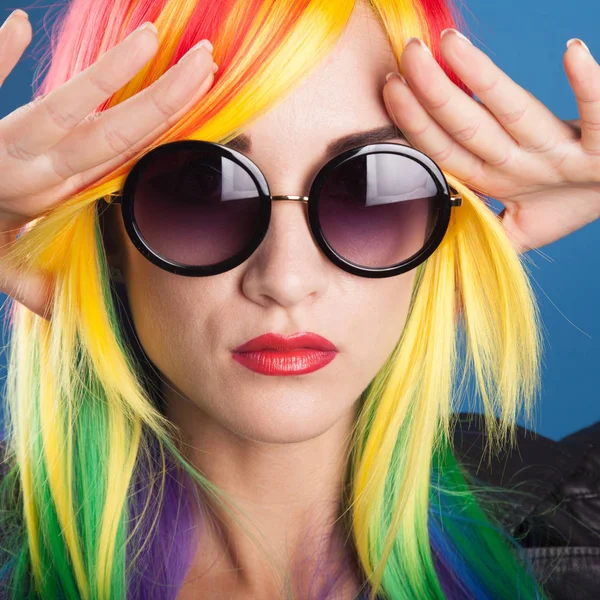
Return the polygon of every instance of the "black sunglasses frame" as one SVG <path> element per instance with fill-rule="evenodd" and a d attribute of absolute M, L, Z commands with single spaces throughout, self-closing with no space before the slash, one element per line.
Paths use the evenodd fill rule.
<path fill-rule="evenodd" d="M 127 176 L 121 194 L 114 196 L 111 203 L 120 204 L 125 228 L 132 242 L 142 255 L 158 267 L 175 274 L 194 277 L 217 275 L 237 267 L 250 257 L 260 245 L 268 230 L 271 212 L 271 201 L 289 200 L 307 202 L 310 228 L 314 240 L 331 262 L 345 271 L 355 275 L 370 278 L 383 278 L 399 275 L 415 268 L 426 260 L 439 246 L 448 228 L 452 207 L 461 206 L 462 200 L 457 191 L 449 185 L 439 166 L 428 156 L 415 148 L 402 144 L 390 142 L 366 145 L 347 150 L 331 158 L 318 172 L 312 182 L 308 197 L 294 196 L 271 196 L 266 178 L 257 165 L 240 151 L 216 143 L 199 140 L 181 140 L 160 145 L 143 155 L 134 165 Z M 207 266 L 191 266 L 172 261 L 154 251 L 144 239 L 136 223 L 133 204 L 137 181 L 147 164 L 179 150 L 197 148 L 204 152 L 208 150 L 225 157 L 245 169 L 255 183 L 260 198 L 259 223 L 257 230 L 244 249 L 229 259 Z M 320 225 L 318 215 L 318 202 L 323 185 L 331 172 L 347 160 L 366 155 L 380 153 L 401 155 L 419 163 L 432 177 L 438 191 L 438 216 L 435 226 L 423 248 L 409 259 L 395 265 L 381 268 L 364 267 L 342 257 L 328 244 Z"/>

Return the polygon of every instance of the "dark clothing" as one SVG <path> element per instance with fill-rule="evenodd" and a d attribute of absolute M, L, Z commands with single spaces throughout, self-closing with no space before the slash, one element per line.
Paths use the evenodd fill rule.
<path fill-rule="evenodd" d="M 532 494 L 530 498 L 510 497 L 510 509 L 499 516 L 508 533 L 517 539 L 532 560 L 539 581 L 543 581 L 552 600 L 600 600 L 600 421 L 556 441 L 550 439 L 521 427 L 517 428 L 518 445 L 516 450 L 503 452 L 488 464 L 487 454 L 483 460 L 483 443 L 486 434 L 482 416 L 474 413 L 460 413 L 454 437 L 456 458 L 466 467 L 469 472 L 483 482 L 500 486 L 507 489 L 513 488 Z"/>

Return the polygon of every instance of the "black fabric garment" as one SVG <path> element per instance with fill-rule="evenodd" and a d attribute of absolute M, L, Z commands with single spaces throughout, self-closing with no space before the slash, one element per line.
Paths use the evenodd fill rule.
<path fill-rule="evenodd" d="M 508 504 L 498 516 L 508 533 L 517 539 L 532 561 L 539 581 L 543 581 L 552 600 L 600 600 L 600 421 L 556 441 L 550 439 L 522 427 L 517 430 L 517 447 L 492 458 L 491 465 L 483 454 L 486 432 L 483 416 L 475 413 L 458 413 L 459 420 L 454 433 L 455 455 L 468 471 L 482 482 L 527 493 L 528 497 L 508 495 Z"/>

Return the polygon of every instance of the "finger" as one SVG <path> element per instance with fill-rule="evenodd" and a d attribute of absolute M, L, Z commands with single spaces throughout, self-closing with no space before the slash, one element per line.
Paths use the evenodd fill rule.
<path fill-rule="evenodd" d="M 132 97 L 108 110 L 98 119 L 77 129 L 74 133 L 48 153 L 55 171 L 64 179 L 102 164 L 114 158 L 120 159 L 121 163 L 135 153 L 138 147 L 137 143 L 159 128 L 164 131 L 171 127 L 178 119 L 181 110 L 189 101 L 191 97 L 206 93 L 213 81 L 213 63 L 212 54 L 204 45 L 189 51 L 181 60 L 150 86 Z"/>
<path fill-rule="evenodd" d="M 413 146 L 425 153 L 437 163 L 441 168 L 474 185 L 484 166 L 483 159 L 475 155 L 460 144 L 438 123 L 434 119 L 417 98 L 411 88 L 398 77 L 390 77 L 384 88 L 384 102 L 391 118 Z"/>
<path fill-rule="evenodd" d="M 31 25 L 25 12 L 18 9 L 10 14 L 0 29 L 0 85 L 1 87 L 6 79 L 20 59 L 24 51 L 31 41 L 32 35 Z"/>
<path fill-rule="evenodd" d="M 430 114 L 450 135 L 456 141 L 489 164 L 497 166 L 504 164 L 518 149 L 516 142 L 504 129 L 485 106 L 467 94 L 451 81 L 438 63 L 424 48 L 420 43 L 409 43 L 402 56 L 402 63 L 409 86 L 418 100 Z"/>
<path fill-rule="evenodd" d="M 85 70 L 78 73 L 62 85 L 53 90 L 41 99 L 28 104 L 7 116 L 1 123 L 0 135 L 12 156 L 35 157 L 44 153 L 64 138 L 86 117 L 136 75 L 156 51 L 158 46 L 157 35 L 151 28 L 140 27 L 123 41 L 110 49 Z M 24 129 L 28 134 L 23 135 Z"/>
<path fill-rule="evenodd" d="M 196 92 L 182 108 L 171 117 L 163 120 L 159 126 L 137 142 L 124 154 L 135 157 L 168 130 L 186 114 L 206 93 L 211 86 L 214 80 L 214 75 L 209 77 L 198 87 Z M 81 171 L 68 181 L 72 185 L 70 195 L 88 187 L 91 184 L 98 181 L 104 176 L 112 172 L 127 161 L 122 154 L 105 162 L 85 171 Z M 109 112 L 116 109 L 122 105 L 118 105 L 106 111 Z M 127 100 L 121 104 L 124 104 L 130 100 Z"/>
<path fill-rule="evenodd" d="M 518 143 L 523 150 L 530 152 L 542 152 L 551 151 L 565 138 L 572 139 L 572 130 L 529 92 L 520 86 L 509 77 L 483 52 L 468 41 L 456 35 L 449 34 L 442 37 L 441 50 L 443 57 L 456 74 L 481 101 L 502 126 Z"/>
<path fill-rule="evenodd" d="M 45 274 L 37 272 L 27 272 L 23 270 L 16 270 L 3 268 L 0 278 L 0 292 L 4 293 L 25 306 L 31 311 L 48 320 L 51 319 L 52 310 L 53 280 Z"/>
<path fill-rule="evenodd" d="M 574 38 L 575 42 L 568 45 L 563 60 L 567 77 L 575 95 L 580 116 L 581 138 L 581 145 L 583 150 L 591 154 L 600 155 L 600 67 L 585 45 L 580 45 L 581 40 Z"/>

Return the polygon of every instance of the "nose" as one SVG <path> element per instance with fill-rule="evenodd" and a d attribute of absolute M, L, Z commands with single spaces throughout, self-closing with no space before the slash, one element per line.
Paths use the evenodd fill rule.
<path fill-rule="evenodd" d="M 308 196 L 271 196 L 272 201 L 269 228 L 265 237 L 258 248 L 244 264 L 242 287 L 244 294 L 253 302 L 266 306 L 274 303 L 288 309 L 310 298 L 314 299 L 323 294 L 327 286 L 331 268 L 335 268 L 321 251 L 314 240 L 310 231 L 308 215 Z"/>

